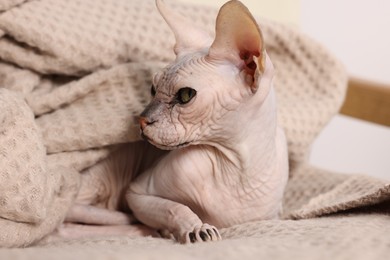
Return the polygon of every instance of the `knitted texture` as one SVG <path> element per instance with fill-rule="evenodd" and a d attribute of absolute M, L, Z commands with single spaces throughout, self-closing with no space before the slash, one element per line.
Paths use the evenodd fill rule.
<path fill-rule="evenodd" d="M 390 231 L 389 216 L 371 213 L 372 214 L 351 214 L 332 216 L 314 219 L 306 219 L 297 221 L 287 220 L 279 220 L 255 222 L 233 227 L 222 231 L 223 240 L 217 243 L 208 243 L 188 245 L 179 245 L 170 240 L 151 238 L 119 237 L 99 237 L 88 239 L 83 239 L 58 242 L 25 249 L 16 249 L 12 251 L 0 250 L 0 259 L 15 259 L 22 258 L 28 255 L 30 259 L 161 259 L 167 258 L 172 259 L 265 259 L 353 259 L 357 260 L 378 259 L 388 259 L 389 243 L 388 235 Z"/>
<path fill-rule="evenodd" d="M 27 0 L 0 0 L 0 11 L 3 11 L 8 9 L 12 7 L 22 3 L 26 1 Z"/>
<path fill-rule="evenodd" d="M 0 180 L 0 189 L 2 193 L 0 200 L 0 217 L 22 222 L 39 223 L 42 219 L 46 217 L 46 206 L 45 199 L 49 199 L 51 194 L 47 190 L 47 181 L 45 159 L 45 151 L 40 134 L 34 120 L 33 114 L 22 98 L 14 92 L 11 92 L 5 89 L 0 89 L 0 111 L 2 111 L 0 119 L 0 154 L 2 162 L 6 162 L 8 167 L 1 167 Z M 29 151 L 35 151 L 31 154 Z"/>
<path fill-rule="evenodd" d="M 73 202 L 79 188 L 79 176 L 76 172 L 81 172 L 103 160 L 120 144 L 140 140 L 138 126 L 134 120 L 148 102 L 152 75 L 174 58 L 173 52 L 174 36 L 158 13 L 152 0 L 139 1 L 121 0 L 70 0 L 10 1 L 2 0 L 0 6 L 5 11 L 0 14 L 0 87 L 6 88 L 0 91 L 0 161 L 1 165 L 0 176 L 0 245 L 10 247 L 32 244 L 51 232 L 63 219 L 67 210 Z M 322 47 L 298 32 L 286 26 L 269 21 L 259 20 L 265 38 L 267 51 L 277 71 L 275 82 L 278 101 L 278 119 L 287 134 L 291 171 L 284 201 L 284 219 L 303 219 L 377 204 L 390 199 L 390 188 L 386 182 L 362 176 L 337 174 L 311 167 L 306 162 L 310 145 L 323 127 L 338 110 L 343 100 L 347 78 L 343 67 Z M 151 251 L 144 252 L 141 247 L 152 246 L 172 256 L 172 247 L 179 251 L 174 255 L 179 258 L 197 250 L 217 257 L 230 248 L 239 249 L 243 256 L 261 252 L 259 256 L 272 256 L 270 249 L 274 244 L 284 244 L 286 252 L 300 246 L 301 241 L 319 238 L 322 228 L 331 227 L 324 233 L 335 241 L 352 229 L 372 218 L 374 231 L 368 235 L 369 227 L 360 229 L 359 234 L 366 235 L 356 243 L 363 249 L 372 245 L 370 241 L 383 233 L 379 225 L 388 226 L 390 220 L 377 215 L 352 215 L 300 221 L 297 228 L 292 220 L 282 220 L 247 224 L 224 230 L 223 234 L 227 241 L 217 244 L 178 248 L 169 241 L 158 239 L 140 239 L 119 238 L 70 242 L 29 250 L 35 256 L 45 251 L 50 259 L 59 246 L 64 257 L 71 252 L 82 258 L 88 252 L 99 254 L 108 248 L 114 255 L 128 257 L 127 249 L 116 251 L 122 245 L 129 245 L 133 256 L 154 255 Z M 168 2 L 178 11 L 183 13 L 196 24 L 213 34 L 217 10 L 209 7 L 199 7 L 176 2 Z M 0 251 L 0 256 L 16 257 L 21 251 Z M 313 252 L 316 247 L 308 242 L 304 245 Z M 344 234 L 334 234 L 342 225 Z M 353 238 L 345 238 L 346 246 Z M 255 250 L 257 243 L 263 245 Z"/>
<path fill-rule="evenodd" d="M 36 124 L 31 110 L 18 93 L 0 87 L 0 161 L 1 165 L 0 172 L 0 245 L 9 247 L 14 246 L 24 246 L 42 238 L 57 227 L 63 219 L 69 207 L 77 194 L 79 177 L 76 172 L 65 168 L 55 167 L 51 168 L 47 166 L 46 153 L 40 132 Z"/>

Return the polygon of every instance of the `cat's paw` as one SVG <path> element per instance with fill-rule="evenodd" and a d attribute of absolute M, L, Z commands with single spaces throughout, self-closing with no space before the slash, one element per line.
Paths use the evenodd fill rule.
<path fill-rule="evenodd" d="M 195 227 L 193 231 L 187 232 L 184 237 L 183 236 L 180 242 L 183 243 L 207 242 L 210 241 L 217 241 L 222 239 L 220 235 L 218 229 L 213 226 L 206 224 L 202 224 L 201 226 Z"/>

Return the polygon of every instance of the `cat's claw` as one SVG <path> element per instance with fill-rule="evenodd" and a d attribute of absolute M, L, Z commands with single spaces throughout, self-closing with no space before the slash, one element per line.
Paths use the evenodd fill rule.
<path fill-rule="evenodd" d="M 203 226 L 195 227 L 193 231 L 189 232 L 186 233 L 184 243 L 207 242 L 210 241 L 217 241 L 222 239 L 220 234 L 218 230 L 213 226 L 206 224 L 201 225 Z"/>

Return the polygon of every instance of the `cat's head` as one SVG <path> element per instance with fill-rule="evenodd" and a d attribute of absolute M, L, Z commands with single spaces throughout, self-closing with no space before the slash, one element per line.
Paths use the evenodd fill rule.
<path fill-rule="evenodd" d="M 154 98 L 139 117 L 142 136 L 156 146 L 163 149 L 173 149 L 193 144 L 211 144 L 220 141 L 224 138 L 229 138 L 229 133 L 235 128 L 245 127 L 242 121 L 251 114 L 251 106 L 260 106 L 262 101 L 268 93 L 273 70 L 272 65 L 265 51 L 262 34 L 256 22 L 245 6 L 238 1 L 230 1 L 221 8 L 218 14 L 216 24 L 216 35 L 214 39 L 178 14 L 172 11 L 159 0 L 156 0 L 158 9 L 175 34 L 176 42 L 174 49 L 177 59 L 154 77 L 151 91 Z M 257 103 L 250 101 L 256 96 Z"/>

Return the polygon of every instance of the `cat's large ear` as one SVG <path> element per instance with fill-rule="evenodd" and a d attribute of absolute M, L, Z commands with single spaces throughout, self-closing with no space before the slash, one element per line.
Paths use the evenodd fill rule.
<path fill-rule="evenodd" d="M 265 60 L 266 56 L 262 34 L 255 20 L 246 7 L 240 2 L 236 0 L 231 0 L 222 6 L 218 14 L 216 24 L 216 34 L 215 39 L 210 48 L 208 55 L 210 59 L 219 60 L 227 60 L 231 62 L 239 68 L 244 71 L 247 82 L 251 87 L 252 91 L 256 91 L 258 74 L 264 72 Z"/>
<path fill-rule="evenodd" d="M 192 22 L 187 20 L 186 18 L 170 9 L 162 0 L 156 0 L 156 4 L 158 9 L 160 13 L 171 29 L 175 35 L 176 43 L 174 47 L 174 51 L 177 56 L 184 53 L 191 52 L 206 48 L 210 46 L 212 39 L 208 33 L 195 26 Z"/>

